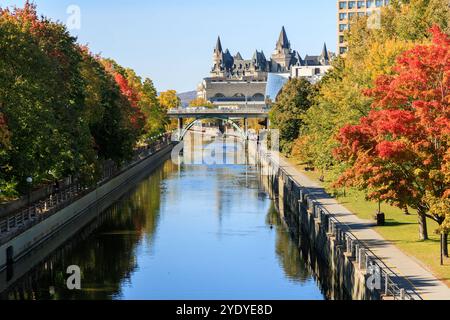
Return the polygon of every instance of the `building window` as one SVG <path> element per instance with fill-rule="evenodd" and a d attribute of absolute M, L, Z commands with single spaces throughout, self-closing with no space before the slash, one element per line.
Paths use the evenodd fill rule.
<path fill-rule="evenodd" d="M 345 39 L 344 40 L 344 36 L 340 35 L 339 38 L 339 43 L 342 43 L 340 44 L 344 43 Z"/>
<path fill-rule="evenodd" d="M 357 7 L 358 9 L 365 8 L 365 3 L 366 5 L 365 1 L 357 1 Z"/>
<path fill-rule="evenodd" d="M 368 0 L 367 3 L 367 8 L 371 8 L 374 4 L 374 1 L 372 0 Z"/>
<path fill-rule="evenodd" d="M 264 94 L 258 93 L 256 94 L 252 97 L 253 101 L 263 101 L 265 100 L 265 96 L 263 95 Z"/>
<path fill-rule="evenodd" d="M 353 12 L 351 13 L 349 13 L 349 20 L 353 19 L 355 15 L 355 13 Z"/>
<path fill-rule="evenodd" d="M 339 26 L 339 30 L 342 32 L 348 29 L 348 25 L 346 24 L 340 24 Z"/>
<path fill-rule="evenodd" d="M 346 47 L 340 47 L 340 54 L 342 54 L 346 53 L 347 49 Z"/>
<path fill-rule="evenodd" d="M 347 3 L 346 1 L 342 1 L 340 2 L 339 3 L 339 9 L 346 9 L 347 7 Z"/>
<path fill-rule="evenodd" d="M 376 0 L 376 7 L 382 7 L 384 5 L 383 0 Z"/>
<path fill-rule="evenodd" d="M 340 12 L 339 17 L 341 21 L 347 19 L 347 14 L 345 13 L 341 13 Z"/>
<path fill-rule="evenodd" d="M 349 1 L 348 4 L 348 8 L 351 9 L 355 8 L 356 4 L 356 2 L 354 1 Z"/>

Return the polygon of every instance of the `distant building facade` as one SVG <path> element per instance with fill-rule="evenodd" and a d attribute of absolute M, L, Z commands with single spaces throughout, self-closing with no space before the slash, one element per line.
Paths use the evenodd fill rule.
<path fill-rule="evenodd" d="M 338 14 L 338 23 L 337 27 L 338 45 L 338 54 L 344 54 L 347 52 L 348 48 L 347 44 L 345 40 L 345 33 L 350 27 L 352 19 L 363 16 L 370 15 L 380 8 L 384 6 L 389 5 L 390 0 L 365 0 L 359 1 L 349 0 L 351 1 L 337 0 Z"/>
<path fill-rule="evenodd" d="M 292 49 L 284 27 L 283 27 L 271 58 L 267 59 L 263 51 L 256 50 L 251 59 L 244 59 L 239 52 L 233 56 L 228 49 L 224 50 L 219 36 L 213 55 L 213 66 L 209 77 L 204 79 L 197 89 L 198 96 L 220 106 L 240 106 L 244 105 L 260 107 L 265 106 L 266 96 L 266 89 L 269 74 L 286 74 L 293 77 L 313 77 L 325 72 L 330 66 L 332 55 L 324 45 L 321 55 L 317 56 L 307 56 L 303 59 L 298 52 Z"/>
<path fill-rule="evenodd" d="M 312 56 L 306 55 L 306 56 L 300 65 L 296 65 L 291 68 L 290 74 L 291 78 L 305 78 L 314 83 L 318 82 L 331 67 L 330 62 L 334 59 L 335 55 L 328 51 L 326 44 L 325 43 L 320 56 Z"/>

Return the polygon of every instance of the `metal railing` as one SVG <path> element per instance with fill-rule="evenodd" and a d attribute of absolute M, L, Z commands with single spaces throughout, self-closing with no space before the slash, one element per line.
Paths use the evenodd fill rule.
<path fill-rule="evenodd" d="M 378 290 L 381 296 L 393 298 L 395 300 L 423 300 L 421 296 L 412 288 L 408 291 L 399 283 L 399 279 L 408 282 L 406 278 L 400 276 L 385 264 L 363 241 L 359 239 L 350 231 L 350 227 L 340 222 L 333 213 L 329 212 L 323 205 L 319 203 L 315 196 L 308 192 L 306 188 L 302 186 L 289 174 L 281 168 L 280 169 L 296 186 L 300 191 L 300 204 L 304 205 L 308 213 L 312 214 L 315 219 L 319 220 L 328 235 L 333 237 L 338 245 L 342 246 L 343 251 L 354 260 L 358 269 L 363 272 L 365 276 L 371 275 L 376 284 L 369 290 Z M 272 163 L 271 153 L 264 149 L 260 148 L 259 152 L 261 156 L 265 157 L 268 162 Z"/>
<path fill-rule="evenodd" d="M 408 293 L 397 281 L 402 278 L 385 264 L 363 241 L 358 239 L 350 230 L 348 226 L 340 222 L 335 215 L 331 213 L 322 205 L 318 203 L 314 196 L 303 192 L 305 189 L 300 186 L 301 190 L 301 201 L 306 204 L 307 211 L 312 214 L 314 218 L 319 220 L 326 230 L 329 236 L 333 236 L 337 244 L 340 245 L 350 258 L 353 258 L 359 270 L 367 272 L 364 274 L 374 276 L 372 281 L 377 281 L 375 277 L 378 277 L 378 288 L 374 283 L 374 287 L 370 290 L 379 290 L 381 294 L 387 297 L 391 297 L 395 300 L 422 300 L 419 294 L 412 289 Z"/>
<path fill-rule="evenodd" d="M 0 244 L 4 243 L 15 237 L 35 225 L 48 218 L 54 214 L 107 181 L 113 178 L 130 167 L 135 165 L 147 157 L 159 151 L 170 144 L 170 135 L 164 135 L 162 138 L 154 143 L 141 147 L 135 150 L 132 160 L 119 168 L 110 162 L 105 164 L 102 176 L 94 186 L 85 186 L 78 182 L 73 183 L 62 190 L 52 194 L 46 198 L 42 199 L 23 209 L 0 219 Z"/>
<path fill-rule="evenodd" d="M 201 114 L 225 114 L 223 113 L 230 114 L 257 114 L 266 115 L 270 111 L 266 108 L 245 107 L 237 108 L 208 108 L 184 108 L 172 109 L 168 111 L 168 115 Z"/>

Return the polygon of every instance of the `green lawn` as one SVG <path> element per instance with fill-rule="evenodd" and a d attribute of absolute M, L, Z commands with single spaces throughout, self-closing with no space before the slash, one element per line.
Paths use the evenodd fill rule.
<path fill-rule="evenodd" d="M 450 286 L 450 259 L 445 259 L 444 266 L 440 266 L 440 256 L 439 235 L 434 233 L 437 225 L 434 221 L 428 220 L 428 230 L 430 239 L 426 241 L 422 241 L 418 240 L 418 230 L 417 215 L 414 210 L 410 210 L 410 215 L 406 215 L 398 208 L 390 206 L 386 204 L 382 204 L 381 209 L 386 215 L 386 225 L 381 227 L 376 227 L 375 230 L 386 239 L 390 241 L 408 255 L 413 257 L 429 269 L 440 279 Z M 366 201 L 363 192 L 354 189 L 347 190 L 344 197 L 341 191 L 337 200 L 348 209 L 363 219 L 373 219 L 374 214 L 378 209 L 378 204 L 373 202 Z M 304 166 L 295 162 L 295 160 L 289 160 L 301 171 L 309 177 L 319 182 L 320 173 L 316 171 L 305 171 Z M 330 177 L 325 177 L 325 181 L 322 184 L 328 192 L 332 194 L 335 190 L 330 187 L 331 184 Z"/>

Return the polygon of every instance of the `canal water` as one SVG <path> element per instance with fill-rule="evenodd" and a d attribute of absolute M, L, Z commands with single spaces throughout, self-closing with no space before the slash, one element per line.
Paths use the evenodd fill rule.
<path fill-rule="evenodd" d="M 1 299 L 273 299 L 324 300 L 324 295 L 317 280 L 313 275 L 280 219 L 273 202 L 262 185 L 257 166 L 241 163 L 229 164 L 175 163 L 170 158 L 117 202 L 31 269 L 12 286 L 0 294 Z M 72 265 L 79 266 L 81 271 L 81 290 L 68 290 L 66 268 Z M 224 147 L 227 153 L 239 152 L 233 143 L 218 141 L 208 141 L 206 145 Z M 188 152 L 201 153 L 205 146 L 201 145 Z"/>

